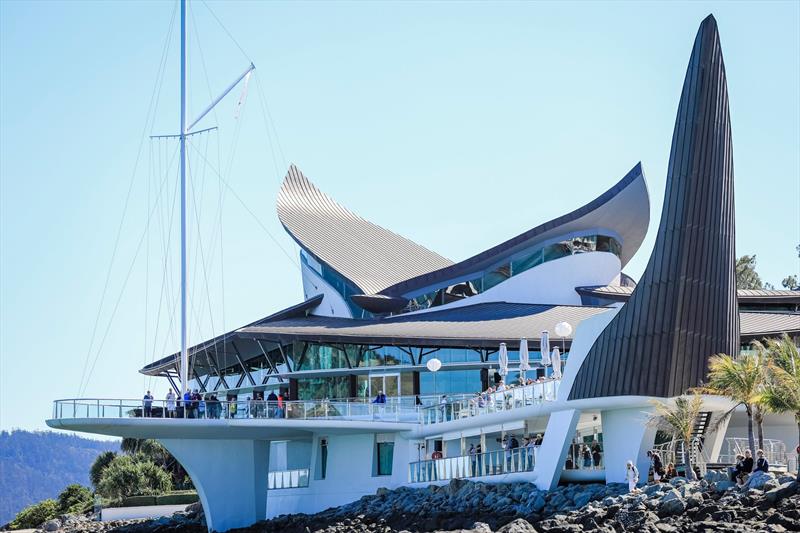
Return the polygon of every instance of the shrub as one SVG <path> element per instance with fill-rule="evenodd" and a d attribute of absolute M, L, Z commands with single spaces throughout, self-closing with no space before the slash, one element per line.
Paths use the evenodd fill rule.
<path fill-rule="evenodd" d="M 27 507 L 18 513 L 13 521 L 9 525 L 10 529 L 30 529 L 38 527 L 42 523 L 54 518 L 59 514 L 59 510 L 58 501 L 51 499 L 47 499 Z"/>
<path fill-rule="evenodd" d="M 90 489 L 78 484 L 71 484 L 64 489 L 58 496 L 59 512 L 62 514 L 76 514 L 83 513 L 86 509 L 92 505 L 93 501 L 92 493 Z"/>
<path fill-rule="evenodd" d="M 104 470 L 113 460 L 118 455 L 112 451 L 106 451 L 98 455 L 90 469 L 90 480 L 93 486 L 97 488 L 100 482 Z"/>
<path fill-rule="evenodd" d="M 104 470 L 97 488 L 98 493 L 105 498 L 118 499 L 130 496 L 159 494 L 169 491 L 172 487 L 170 475 L 157 465 L 150 461 L 142 458 L 124 455 L 115 457 Z"/>

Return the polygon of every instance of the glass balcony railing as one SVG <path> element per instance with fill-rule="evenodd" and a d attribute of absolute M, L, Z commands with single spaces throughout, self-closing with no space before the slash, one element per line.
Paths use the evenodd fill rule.
<path fill-rule="evenodd" d="M 268 490 L 295 488 L 308 487 L 309 483 L 309 469 L 299 469 L 268 472 Z"/>
<path fill-rule="evenodd" d="M 513 387 L 502 391 L 469 395 L 462 395 L 454 398 L 446 398 L 438 405 L 431 406 L 420 409 L 420 422 L 426 425 L 473 417 L 485 414 L 510 410 L 556 400 L 560 381 L 555 379 L 546 379 L 529 385 Z"/>
<path fill-rule="evenodd" d="M 532 471 L 535 465 L 536 459 L 537 447 L 523 447 L 506 451 L 502 450 L 491 451 L 479 454 L 459 456 L 427 460 L 411 463 L 409 467 L 409 483 L 423 483 L 448 480 L 456 478 L 465 478 L 497 475 L 520 472 Z"/>
<path fill-rule="evenodd" d="M 261 400 L 240 401 L 208 400 L 178 401 L 174 400 L 108 399 L 75 399 L 55 400 L 53 407 L 53 419 L 75 419 L 118 418 L 210 420 L 221 419 L 235 420 L 258 419 L 283 419 L 296 420 L 329 419 L 386 422 L 418 422 L 419 408 L 410 403 L 396 402 L 379 403 L 366 402 L 361 398 L 344 400 L 286 401 L 280 403 Z"/>

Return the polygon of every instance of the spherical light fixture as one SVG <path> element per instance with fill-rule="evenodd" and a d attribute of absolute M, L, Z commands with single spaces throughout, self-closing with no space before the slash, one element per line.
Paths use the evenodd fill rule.
<path fill-rule="evenodd" d="M 438 358 L 432 358 L 427 361 L 426 366 L 429 371 L 434 372 L 436 372 L 441 369 L 442 363 Z"/>
<path fill-rule="evenodd" d="M 560 322 L 555 325 L 555 331 L 558 336 L 563 338 L 569 336 L 573 330 L 571 325 L 567 322 Z"/>

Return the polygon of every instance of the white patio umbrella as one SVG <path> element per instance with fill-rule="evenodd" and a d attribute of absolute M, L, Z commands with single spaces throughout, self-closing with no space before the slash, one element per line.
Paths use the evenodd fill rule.
<path fill-rule="evenodd" d="M 499 349 L 499 357 L 498 361 L 499 365 L 499 369 L 498 373 L 502 376 L 506 376 L 508 373 L 508 355 L 507 350 L 506 343 L 501 343 Z"/>
<path fill-rule="evenodd" d="M 521 380 L 525 381 L 525 374 L 527 370 L 530 370 L 529 358 L 528 343 L 526 338 L 522 338 L 520 342 L 519 355 L 519 368 Z"/>
<path fill-rule="evenodd" d="M 542 365 L 546 367 L 551 363 L 550 358 L 550 353 L 549 332 L 546 330 L 541 332 L 540 351 L 541 351 Z"/>
<path fill-rule="evenodd" d="M 553 350 L 551 355 L 553 370 L 553 375 L 556 379 L 560 379 L 562 377 L 561 368 L 561 360 L 559 348 L 556 346 Z"/>

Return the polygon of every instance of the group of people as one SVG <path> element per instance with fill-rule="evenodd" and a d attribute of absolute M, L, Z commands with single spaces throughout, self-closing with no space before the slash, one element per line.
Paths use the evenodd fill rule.
<path fill-rule="evenodd" d="M 663 482 L 667 482 L 678 476 L 678 473 L 673 462 L 669 462 L 665 469 L 662 459 L 656 450 L 650 450 L 646 453 L 650 462 L 650 470 L 652 473 L 652 478 L 655 483 Z"/>
<path fill-rule="evenodd" d="M 179 398 L 171 388 L 165 398 L 163 416 L 167 418 L 217 419 L 222 418 L 284 418 L 286 409 L 285 401 L 282 391 L 277 394 L 273 390 L 265 400 L 262 392 L 256 392 L 252 397 L 248 396 L 245 402 L 238 402 L 236 396 L 228 397 L 224 403 L 213 393 L 201 394 L 198 389 L 188 390 Z M 153 407 L 154 397 L 149 389 L 143 397 L 142 417 L 153 417 Z"/>
<path fill-rule="evenodd" d="M 747 449 L 743 454 L 737 454 L 736 459 L 736 465 L 729 468 L 729 472 L 730 480 L 740 486 L 746 484 L 749 477 L 753 472 L 761 471 L 765 473 L 769 471 L 769 463 L 762 449 L 757 450 L 757 458 L 755 462 L 754 461 L 751 450 Z"/>
<path fill-rule="evenodd" d="M 603 453 L 601 445 L 597 441 L 593 441 L 591 445 L 576 443 L 572 444 L 565 463 L 565 469 L 569 470 L 576 469 L 596 468 L 602 466 L 602 457 Z"/>

